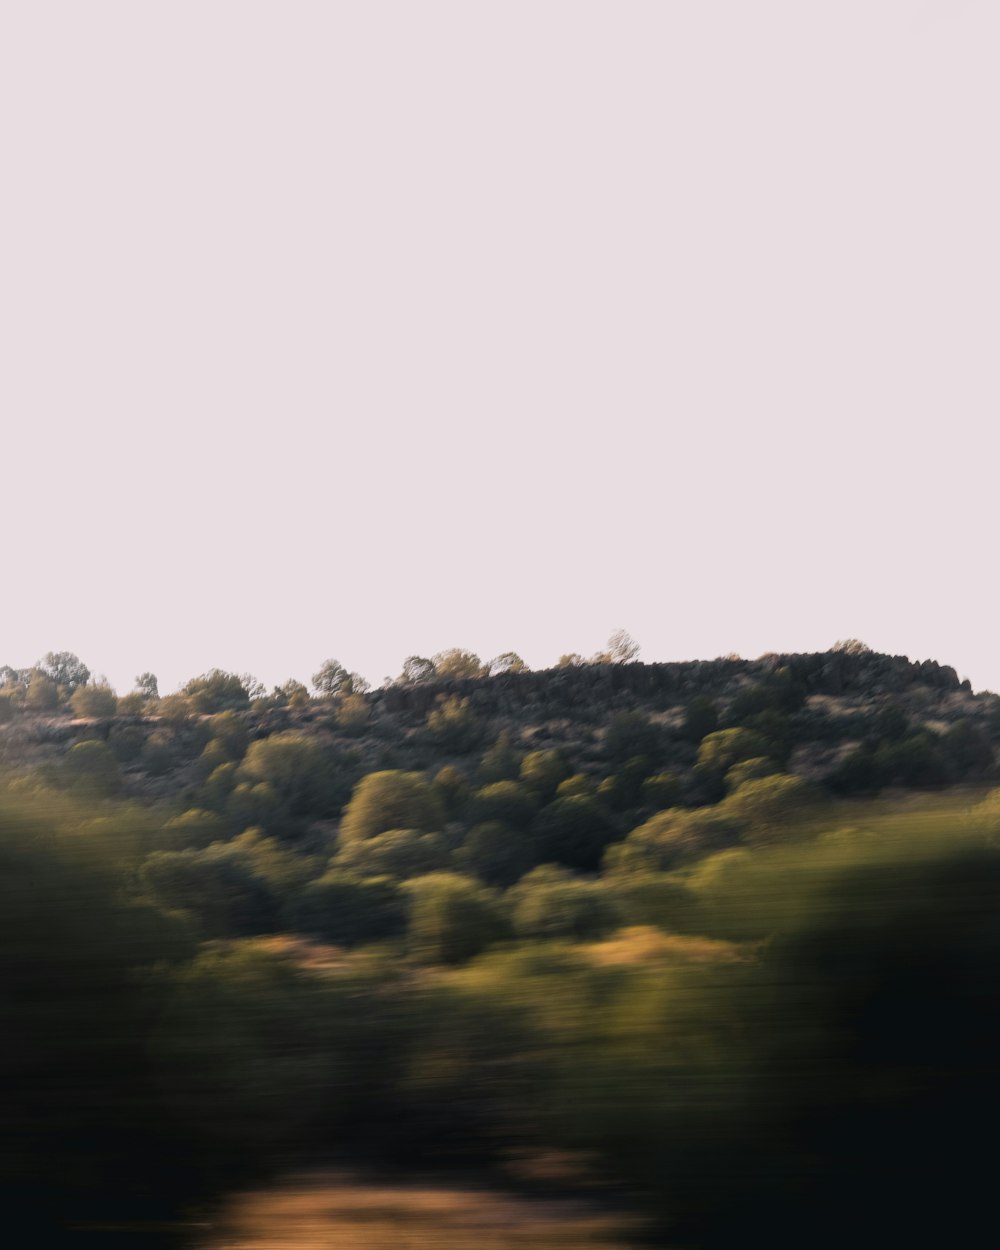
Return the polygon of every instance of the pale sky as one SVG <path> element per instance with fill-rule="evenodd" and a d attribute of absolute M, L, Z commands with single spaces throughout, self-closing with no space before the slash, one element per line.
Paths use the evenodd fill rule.
<path fill-rule="evenodd" d="M 996 546 L 1000 314 L 1000 7 L 985 0 L 710 0 L 298 2 L 294 0 L 5 0 L 0 6 L 0 395 L 4 593 L 0 662 L 24 667 L 50 649 L 71 649 L 124 692 L 141 669 L 157 672 L 164 692 L 212 666 L 255 673 L 268 684 L 309 676 L 330 656 L 380 682 L 408 656 L 462 645 L 486 658 L 513 648 L 535 668 L 598 649 L 616 626 L 631 631 L 648 661 L 823 648 L 851 636 L 881 650 L 951 663 L 978 688 L 1000 689 Z"/>

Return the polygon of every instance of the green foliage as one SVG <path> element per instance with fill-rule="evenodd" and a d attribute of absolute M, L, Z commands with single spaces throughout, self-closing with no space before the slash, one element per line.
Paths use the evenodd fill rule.
<path fill-rule="evenodd" d="M 471 818 L 475 823 L 498 821 L 516 829 L 524 829 L 530 826 L 538 806 L 535 796 L 521 783 L 513 781 L 499 781 L 481 788 L 473 795 L 470 806 Z"/>
<path fill-rule="evenodd" d="M 183 693 L 187 696 L 194 711 L 201 714 L 222 712 L 228 710 L 239 711 L 249 707 L 250 695 L 246 678 L 218 669 L 214 669 L 189 681 L 183 688 Z"/>
<path fill-rule="evenodd" d="M 371 717 L 371 707 L 363 693 L 350 693 L 341 695 L 338 699 L 335 715 L 335 719 L 339 729 L 348 736 L 357 737 L 362 736 L 368 728 Z"/>
<path fill-rule="evenodd" d="M 816 809 L 817 797 L 813 786 L 801 777 L 785 775 L 774 775 L 745 781 L 721 804 L 721 810 L 747 825 L 746 839 L 753 842 L 761 842 L 788 835 L 793 826 L 800 826 L 809 819 Z"/>
<path fill-rule="evenodd" d="M 75 716 L 82 718 L 96 718 L 113 717 L 117 710 L 118 700 L 113 690 L 107 683 L 96 682 L 78 686 L 70 698 L 70 704 Z"/>
<path fill-rule="evenodd" d="M 731 793 L 747 782 L 774 775 L 780 771 L 778 767 L 771 759 L 764 757 L 757 757 L 744 760 L 732 766 L 725 774 L 725 789 Z"/>
<path fill-rule="evenodd" d="M 715 732 L 719 726 L 719 718 L 717 706 L 710 698 L 699 696 L 690 701 L 687 706 L 681 731 L 684 738 L 689 741 L 699 743 L 708 735 Z"/>
<path fill-rule="evenodd" d="M 338 761 L 330 749 L 314 737 L 286 730 L 252 742 L 248 747 L 240 769 L 241 778 L 255 785 L 263 783 L 270 787 L 283 815 L 293 822 L 306 822 L 336 814 L 346 794 L 344 781 L 339 774 Z M 250 822 L 268 824 L 266 820 Z"/>
<path fill-rule="evenodd" d="M 548 865 L 534 869 L 510 891 L 508 898 L 514 930 L 518 937 L 531 939 L 568 938 L 587 940 L 598 937 L 616 928 L 621 922 L 621 914 L 612 897 L 601 884 L 576 878 L 564 869 Z"/>
<path fill-rule="evenodd" d="M 659 811 L 675 806 L 679 802 L 681 795 L 681 784 L 677 775 L 671 772 L 660 772 L 648 777 L 642 782 L 641 791 L 642 800 L 647 806 Z"/>
<path fill-rule="evenodd" d="M 532 841 L 524 832 L 517 831 L 500 821 L 495 820 L 473 825 L 455 856 L 460 867 L 488 884 L 504 888 L 514 883 L 536 863 L 536 851 Z"/>
<path fill-rule="evenodd" d="M 534 823 L 534 839 L 536 862 L 561 864 L 582 871 L 596 871 L 606 847 L 615 835 L 614 827 L 600 803 L 586 795 L 577 797 L 558 798 L 541 810 Z"/>
<path fill-rule="evenodd" d="M 59 1236 L 58 1225 L 90 1216 L 139 1209 L 152 1175 L 159 1178 L 157 1201 L 168 1212 L 174 1194 L 168 1148 L 160 1142 L 165 1126 L 147 1047 L 149 1022 L 166 1000 L 162 969 L 191 955 L 193 947 L 178 920 L 128 898 L 118 866 L 105 857 L 105 844 L 59 829 L 56 804 L 46 803 L 44 820 L 18 809 L 0 799 L 0 964 L 4 987 L 0 1000 L 0 1127 L 5 1145 L 0 1152 L 0 1188 L 6 1229 L 17 1238 L 23 1230 L 47 1245 Z M 175 1138 L 172 1149 L 185 1149 L 184 1139 Z"/>
<path fill-rule="evenodd" d="M 59 687 L 53 679 L 40 670 L 35 669 L 29 676 L 24 698 L 24 704 L 27 709 L 33 712 L 47 712 L 55 710 L 59 705 L 60 700 Z"/>
<path fill-rule="evenodd" d="M 350 675 L 344 666 L 334 659 L 327 659 L 312 677 L 312 685 L 320 696 L 332 696 L 338 694 L 350 680 Z"/>
<path fill-rule="evenodd" d="M 295 931 L 329 942 L 347 946 L 353 946 L 398 936 L 405 930 L 407 915 L 407 901 L 398 882 L 390 877 L 360 878 L 353 873 L 334 869 L 307 885 L 289 907 L 289 920 Z"/>
<path fill-rule="evenodd" d="M 435 743 L 443 749 L 463 753 L 473 750 L 482 740 L 483 726 L 476 716 L 468 697 L 438 695 L 435 705 L 427 714 L 426 721 L 427 730 Z"/>
<path fill-rule="evenodd" d="M 147 738 L 139 756 L 143 770 L 155 777 L 162 776 L 172 769 L 179 761 L 179 750 L 175 737 L 168 730 L 155 730 Z"/>
<path fill-rule="evenodd" d="M 367 774 L 356 786 L 342 819 L 340 833 L 341 843 L 363 840 L 398 828 L 417 829 L 426 832 L 439 832 L 444 826 L 444 813 L 439 798 L 420 773 L 392 770 Z"/>
<path fill-rule="evenodd" d="M 433 786 L 445 813 L 449 819 L 457 819 L 465 811 L 470 793 L 468 784 L 463 774 L 452 765 L 446 765 L 437 772 L 433 780 Z"/>
<path fill-rule="evenodd" d="M 440 834 L 411 829 L 396 829 L 367 839 L 345 842 L 332 862 L 331 868 L 346 871 L 360 878 L 379 877 L 409 878 L 441 870 L 446 866 L 449 858 L 448 846 Z"/>
<path fill-rule="evenodd" d="M 122 787 L 121 773 L 113 753 L 105 742 L 89 740 L 77 743 L 68 751 L 62 763 L 61 778 L 82 797 L 105 798 L 119 793 Z"/>
<path fill-rule="evenodd" d="M 135 679 L 135 691 L 143 696 L 144 699 L 151 700 L 157 700 L 159 697 L 158 682 L 156 675 L 148 671 L 138 675 Z"/>
<path fill-rule="evenodd" d="M 561 752 L 549 749 L 530 752 L 522 758 L 519 775 L 521 782 L 526 786 L 543 802 L 552 798 L 561 782 L 568 778 L 571 771 Z"/>
<path fill-rule="evenodd" d="M 768 756 L 767 744 L 760 734 L 746 728 L 730 728 L 711 733 L 704 738 L 698 752 L 696 768 L 701 775 L 721 780 L 733 766 L 747 760 Z"/>
<path fill-rule="evenodd" d="M 559 783 L 555 793 L 558 798 L 582 797 L 592 797 L 596 789 L 588 775 L 578 773 L 568 777 Z"/>
<path fill-rule="evenodd" d="M 86 684 L 90 677 L 90 670 L 74 653 L 64 652 L 48 652 L 43 659 L 38 662 L 36 668 L 60 688 L 65 696 L 71 696 L 77 688 Z"/>
<path fill-rule="evenodd" d="M 605 737 L 605 752 L 610 761 L 621 761 L 642 756 L 654 759 L 662 753 L 663 739 L 661 729 L 652 723 L 646 715 L 640 712 L 629 712 L 616 715 L 611 721 Z"/>
<path fill-rule="evenodd" d="M 405 887 L 410 899 L 408 942 L 412 951 L 425 962 L 449 964 L 463 963 L 506 935 L 506 925 L 496 898 L 493 893 L 472 879 L 455 874 L 441 872 L 410 880 Z"/>
<path fill-rule="evenodd" d="M 692 810 L 677 808 L 660 812 L 632 831 L 622 843 L 609 847 L 604 858 L 605 869 L 610 872 L 667 871 L 683 863 L 735 844 L 743 832 L 744 822 L 742 817 L 719 806 Z"/>
<path fill-rule="evenodd" d="M 203 849 L 211 844 L 222 840 L 226 832 L 226 825 L 217 813 L 198 808 L 191 808 L 165 822 L 159 841 L 163 850 L 176 850 Z"/>
<path fill-rule="evenodd" d="M 520 770 L 521 754 L 514 750 L 509 734 L 505 730 L 498 737 L 495 743 L 483 755 L 478 768 L 478 778 L 481 784 L 486 785 L 501 781 L 517 780 Z"/>

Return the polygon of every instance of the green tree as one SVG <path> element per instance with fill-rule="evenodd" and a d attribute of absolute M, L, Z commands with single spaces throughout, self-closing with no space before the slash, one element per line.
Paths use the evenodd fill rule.
<path fill-rule="evenodd" d="M 63 650 L 63 652 L 48 652 L 36 667 L 69 696 L 80 686 L 84 685 L 90 678 L 90 669 L 74 654 Z"/>
<path fill-rule="evenodd" d="M 441 872 L 413 879 L 405 885 L 410 901 L 408 941 L 414 952 L 428 962 L 450 964 L 464 963 L 506 935 L 506 926 L 495 895 L 479 883 L 460 875 Z"/>
<path fill-rule="evenodd" d="M 395 770 L 386 770 L 368 774 L 358 783 L 344 812 L 340 832 L 341 843 L 365 840 L 394 829 L 417 829 L 426 832 L 438 832 L 444 827 L 444 813 L 438 796 L 420 773 Z"/>
<path fill-rule="evenodd" d="M 114 716 L 118 706 L 118 700 L 111 686 L 105 682 L 95 682 L 78 686 L 71 697 L 70 702 L 74 714 L 81 718 L 97 718 Z"/>
<path fill-rule="evenodd" d="M 335 659 L 327 659 L 312 677 L 312 684 L 317 693 L 323 696 L 334 696 L 341 692 L 345 684 L 349 682 L 350 674 L 342 664 Z"/>
<path fill-rule="evenodd" d="M 249 706 L 251 696 L 246 677 L 215 669 L 189 681 L 182 690 L 188 698 L 194 711 L 202 714 L 219 712 L 227 710 L 243 710 Z"/>
<path fill-rule="evenodd" d="M 488 884 L 505 888 L 515 882 L 537 863 L 535 849 L 530 837 L 499 821 L 488 821 L 472 826 L 456 855 L 456 861 L 462 869 L 473 874 Z"/>
<path fill-rule="evenodd" d="M 445 867 L 449 857 L 448 847 L 440 834 L 411 829 L 395 829 L 368 839 L 344 843 L 331 865 L 335 869 L 348 871 L 361 878 L 385 876 L 397 878 L 409 878 L 437 871 Z"/>
<path fill-rule="evenodd" d="M 613 898 L 602 884 L 581 880 L 565 870 L 551 865 L 544 865 L 531 872 L 510 890 L 508 897 L 514 931 L 519 937 L 535 939 L 568 938 L 583 940 L 594 939 L 618 927 L 622 921 L 621 914 Z"/>
<path fill-rule="evenodd" d="M 139 674 L 135 679 L 135 690 L 148 700 L 156 700 L 159 698 L 158 681 L 156 675 L 149 671 Z"/>
<path fill-rule="evenodd" d="M 474 822 L 500 821 L 516 829 L 524 829 L 530 826 L 538 806 L 537 800 L 533 793 L 520 783 L 511 781 L 501 781 L 480 788 L 473 796 L 471 803 L 471 814 Z"/>
<path fill-rule="evenodd" d="M 59 688 L 54 680 L 39 669 L 34 669 L 28 679 L 24 701 L 26 708 L 32 711 L 43 712 L 55 710 L 59 704 Z"/>
<path fill-rule="evenodd" d="M 534 840 L 536 861 L 557 863 L 582 871 L 593 871 L 598 868 L 605 848 L 615 835 L 615 829 L 601 805 L 593 798 L 581 796 L 557 799 L 541 810 L 534 822 Z"/>
<path fill-rule="evenodd" d="M 520 772 L 520 780 L 544 802 L 554 795 L 558 786 L 570 775 L 571 771 L 561 752 L 553 749 L 546 749 L 527 753 L 521 761 Z"/>

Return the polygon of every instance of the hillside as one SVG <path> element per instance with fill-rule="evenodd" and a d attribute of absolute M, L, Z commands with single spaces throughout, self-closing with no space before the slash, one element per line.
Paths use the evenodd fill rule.
<path fill-rule="evenodd" d="M 945 1245 L 959 1209 L 970 1230 L 987 1212 L 965 1190 L 981 1166 L 974 1120 L 996 1118 L 1000 863 L 999 698 L 972 692 L 949 667 L 857 651 L 675 664 L 571 664 L 559 669 L 392 683 L 377 691 L 330 667 L 337 688 L 313 698 L 296 682 L 267 696 L 240 676 L 214 671 L 159 699 L 154 684 L 121 699 L 66 663 L 67 684 L 36 670 L 7 684 L 0 736 L 0 952 L 5 980 L 0 1055 L 5 1137 L 19 1147 L 0 1156 L 0 1189 L 10 1221 L 37 1228 L 40 1208 L 54 1230 L 200 1214 L 223 1194 L 293 1167 L 360 1167 L 406 1175 L 478 1169 L 501 1185 L 582 1192 L 644 1217 L 652 1244 L 726 1248 L 751 1230 L 776 1247 L 883 1245 L 905 1228 L 908 1245 Z M 909 1217 L 902 1209 L 915 1186 L 936 1198 Z"/>

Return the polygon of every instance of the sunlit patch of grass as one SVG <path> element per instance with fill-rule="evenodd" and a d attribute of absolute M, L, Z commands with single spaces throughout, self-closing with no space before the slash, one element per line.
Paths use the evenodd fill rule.
<path fill-rule="evenodd" d="M 619 931 L 604 941 L 593 943 L 583 949 L 593 963 L 604 966 L 655 964 L 665 962 L 704 963 L 720 963 L 741 962 L 753 958 L 753 951 L 744 945 L 700 936 L 669 933 L 653 926 L 632 926 Z"/>
<path fill-rule="evenodd" d="M 629 1250 L 634 1245 L 622 1220 L 567 1199 L 529 1199 L 485 1190 L 433 1184 L 401 1184 L 371 1183 L 340 1175 L 316 1174 L 293 1178 L 275 1187 L 233 1198 L 210 1235 L 197 1244 L 196 1250 L 458 1250 Z"/>

